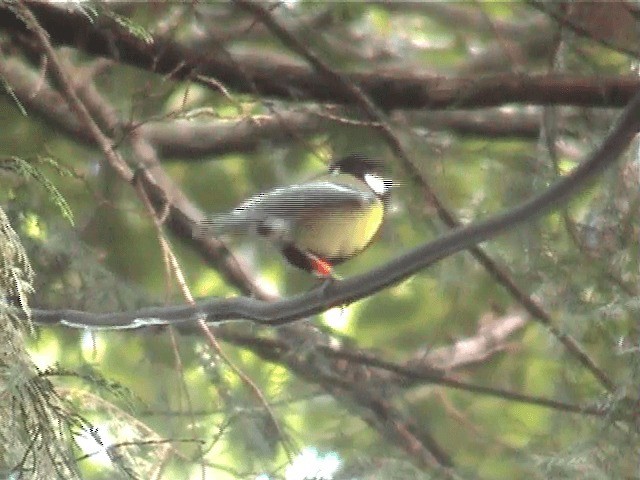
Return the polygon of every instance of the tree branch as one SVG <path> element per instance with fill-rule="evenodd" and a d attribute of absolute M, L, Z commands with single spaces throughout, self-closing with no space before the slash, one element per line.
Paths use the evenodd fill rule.
<path fill-rule="evenodd" d="M 368 120 L 375 122 L 376 127 L 398 158 L 402 161 L 402 165 L 421 189 L 428 204 L 433 205 L 444 224 L 455 231 L 461 228 L 461 224 L 453 212 L 448 209 L 406 153 L 399 139 L 376 104 L 361 89 L 342 73 L 333 69 L 299 39 L 284 28 L 275 20 L 271 13 L 259 4 L 249 0 L 234 0 L 234 2 L 253 14 L 270 29 L 277 38 L 290 49 L 303 57 L 333 86 L 347 98 L 353 98 Z M 563 332 L 554 325 L 550 316 L 539 304 L 523 291 L 503 269 L 477 245 L 479 241 L 466 246 L 479 263 L 525 307 L 537 321 L 545 325 L 548 329 L 600 382 L 610 392 L 613 388 L 613 384 L 575 339 Z M 531 206 L 530 215 L 539 214 L 560 199 L 552 200 L 552 194 L 545 202 L 534 206 L 535 201 L 530 205 L 522 204 L 520 213 L 518 208 L 504 214 L 502 221 L 519 223 L 518 218 Z M 567 189 L 558 182 L 560 189 L 555 194 L 562 194 L 562 189 Z M 496 228 L 498 224 L 493 224 L 490 229 Z M 500 224 L 499 216 L 494 219 Z M 509 227 L 502 225 L 501 229 Z"/>
<path fill-rule="evenodd" d="M 335 305 L 343 305 L 372 294 L 394 284 L 448 256 L 477 244 L 553 209 L 583 188 L 585 184 L 614 163 L 627 147 L 640 128 L 640 94 L 637 94 L 624 111 L 609 134 L 598 148 L 570 174 L 559 180 L 541 194 L 497 216 L 456 229 L 433 241 L 411 250 L 382 266 L 360 275 L 331 283 L 307 293 L 274 302 L 267 302 L 249 298 L 210 299 L 197 302 L 196 307 L 180 306 L 148 308 L 132 312 L 122 312 L 102 314 L 65 310 L 52 311 L 34 310 L 33 320 L 44 325 L 60 323 L 79 328 L 135 328 L 157 324 L 177 324 L 194 321 L 199 313 L 206 313 L 209 322 L 216 324 L 239 319 L 245 319 L 268 325 L 281 325 L 322 312 Z"/>
<path fill-rule="evenodd" d="M 52 44 L 72 46 L 88 54 L 112 59 L 179 80 L 191 79 L 211 89 L 209 83 L 193 79 L 194 73 L 215 78 L 237 91 L 292 100 L 355 104 L 355 100 L 325 78 L 319 77 L 312 68 L 294 63 L 270 61 L 266 64 L 254 55 L 235 54 L 232 59 L 225 52 L 209 51 L 205 54 L 168 38 L 156 37 L 149 41 L 135 35 L 104 13 L 94 20 L 79 8 L 63 7 L 51 3 L 28 2 L 29 7 L 48 34 Z M 404 72 L 381 72 L 377 68 L 375 72 L 350 73 L 346 76 L 382 109 L 414 109 L 477 108 L 516 103 L 602 107 L 622 107 L 629 101 L 640 86 L 640 79 L 636 76 L 519 75 L 510 73 L 483 76 L 451 77 L 416 74 L 412 71 Z M 21 37 L 28 46 L 31 36 L 25 25 L 11 14 L 6 14 L 7 3 L 0 3 L 0 28 Z"/>

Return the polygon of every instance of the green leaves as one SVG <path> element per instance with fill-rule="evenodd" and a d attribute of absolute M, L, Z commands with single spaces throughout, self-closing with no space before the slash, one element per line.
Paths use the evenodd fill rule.
<path fill-rule="evenodd" d="M 61 165 L 56 161 L 50 157 L 43 157 L 39 156 L 32 162 L 28 161 L 16 156 L 12 156 L 6 158 L 0 159 L 0 169 L 10 170 L 22 178 L 34 180 L 44 188 L 48 194 L 50 199 L 60 210 L 62 216 L 68 220 L 74 226 L 73 213 L 67 201 L 54 184 L 45 175 L 40 168 L 38 168 L 33 164 L 47 165 L 53 167 L 60 176 L 70 176 L 74 175 L 72 171 Z"/>

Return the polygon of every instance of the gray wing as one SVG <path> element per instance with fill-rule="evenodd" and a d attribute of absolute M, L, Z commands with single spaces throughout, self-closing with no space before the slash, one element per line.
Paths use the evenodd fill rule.
<path fill-rule="evenodd" d="M 352 186 L 326 181 L 319 181 L 300 184 L 296 184 L 276 189 L 251 197 L 227 214 L 215 215 L 205 220 L 194 232 L 194 236 L 200 237 L 212 234 L 231 233 L 244 233 L 254 231 L 267 221 L 272 227 L 280 224 L 283 229 L 287 227 L 288 222 L 299 218 L 316 210 L 324 210 L 352 205 L 362 207 L 372 204 L 377 201 L 375 194 L 368 189 L 361 190 Z"/>

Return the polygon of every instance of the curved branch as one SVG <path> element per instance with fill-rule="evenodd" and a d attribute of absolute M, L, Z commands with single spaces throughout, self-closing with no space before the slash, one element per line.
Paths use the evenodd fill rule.
<path fill-rule="evenodd" d="M 178 324 L 195 320 L 201 314 L 205 314 L 209 322 L 216 324 L 231 320 L 244 319 L 267 325 L 281 325 L 322 312 L 335 305 L 343 305 L 367 296 L 395 284 L 440 260 L 459 251 L 466 249 L 551 210 L 583 188 L 585 184 L 614 163 L 627 147 L 640 128 L 640 94 L 637 94 L 625 110 L 610 133 L 599 147 L 579 166 L 569 175 L 555 183 L 541 194 L 501 214 L 480 222 L 458 228 L 435 240 L 409 251 L 390 262 L 366 273 L 340 281 L 332 282 L 310 292 L 273 302 L 269 302 L 243 297 L 225 299 L 215 298 L 197 302 L 195 307 L 179 306 L 148 308 L 136 311 L 100 314 L 68 310 L 33 310 L 33 320 L 42 324 L 61 324 L 81 328 L 136 328 L 157 324 Z"/>
<path fill-rule="evenodd" d="M 444 204 L 405 152 L 400 140 L 391 127 L 384 119 L 384 115 L 370 98 L 356 85 L 340 72 L 334 70 L 300 40 L 280 25 L 269 11 L 251 0 L 234 0 L 234 2 L 253 14 L 270 29 L 277 38 L 291 50 L 302 57 L 333 85 L 348 98 L 353 98 L 369 120 L 377 123 L 380 132 L 411 177 L 421 188 L 426 201 L 433 205 L 439 217 L 449 228 L 456 230 L 461 227 L 461 223 L 456 217 Z M 502 269 L 477 245 L 469 244 L 469 251 L 499 283 L 503 285 L 533 316 L 536 320 L 545 325 L 554 336 L 594 375 L 607 390 L 613 390 L 613 383 L 589 356 L 577 341 L 554 325 L 549 315 L 532 298 L 519 288 L 507 273 Z"/>

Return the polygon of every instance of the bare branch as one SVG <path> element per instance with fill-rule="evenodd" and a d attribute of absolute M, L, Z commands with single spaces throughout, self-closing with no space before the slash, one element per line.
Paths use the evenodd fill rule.
<path fill-rule="evenodd" d="M 114 59 L 144 69 L 171 76 L 175 80 L 192 79 L 194 73 L 215 78 L 237 91 L 287 99 L 350 104 L 355 104 L 355 99 L 307 67 L 291 62 L 262 61 L 254 55 L 246 56 L 235 54 L 231 59 L 228 54 L 214 51 L 205 54 L 167 38 L 158 37 L 149 42 L 134 36 L 125 28 L 107 17 L 92 23 L 88 17 L 79 11 L 47 3 L 34 2 L 28 4 L 54 44 L 72 46 L 92 55 Z M 635 76 L 518 75 L 509 73 L 483 76 L 451 77 L 417 74 L 413 72 L 382 72 L 378 69 L 374 72 L 351 73 L 346 77 L 356 85 L 382 109 L 414 109 L 475 108 L 520 103 L 610 107 L 622 107 L 630 100 L 640 85 L 640 79 Z M 24 24 L 10 14 L 2 14 L 0 18 L 0 27 L 15 35 L 30 36 Z M 7 5 L 0 3 L 0 11 L 6 12 Z"/>
<path fill-rule="evenodd" d="M 482 324 L 477 334 L 473 336 L 455 341 L 452 345 L 416 353 L 408 365 L 414 368 L 426 367 L 447 370 L 482 362 L 498 351 L 505 349 L 505 342 L 513 333 L 522 329 L 527 323 L 526 312 L 518 312 L 498 318 L 484 318 L 480 320 Z"/>

